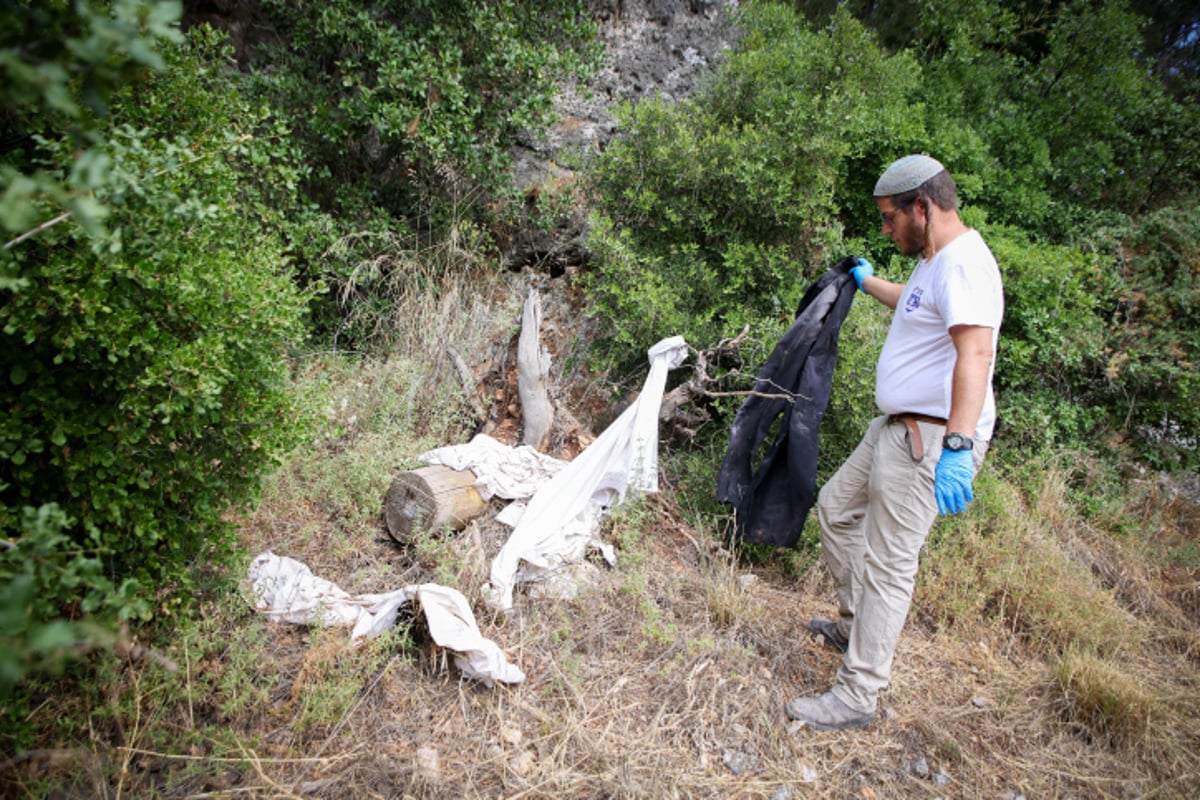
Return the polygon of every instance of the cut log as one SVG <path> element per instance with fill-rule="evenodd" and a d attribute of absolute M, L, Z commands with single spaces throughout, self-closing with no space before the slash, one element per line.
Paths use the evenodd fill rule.
<path fill-rule="evenodd" d="M 399 474 L 393 481 L 385 497 L 385 521 L 389 534 L 398 542 L 405 544 L 411 543 L 414 533 L 422 530 L 437 533 L 447 527 L 461 531 L 470 520 L 482 514 L 487 506 L 475 485 L 476 475 L 469 470 L 456 470 L 440 465 L 433 465 Z"/>

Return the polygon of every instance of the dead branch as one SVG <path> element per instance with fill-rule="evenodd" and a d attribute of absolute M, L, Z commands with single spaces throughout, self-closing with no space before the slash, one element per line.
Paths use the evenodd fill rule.
<path fill-rule="evenodd" d="M 446 352 L 457 372 L 462 384 L 464 397 L 471 407 L 475 419 L 482 420 L 486 418 L 486 410 L 478 399 L 477 388 L 478 382 L 467 364 L 453 346 L 447 346 Z"/>
<path fill-rule="evenodd" d="M 536 289 L 531 289 L 523 310 L 522 327 L 518 343 L 518 391 L 524 419 L 523 443 L 544 451 L 554 420 L 554 408 L 550 400 L 548 388 L 550 360 L 548 352 L 540 343 L 541 309 L 540 296 Z"/>
<path fill-rule="evenodd" d="M 737 354 L 749 332 L 747 325 L 737 336 L 720 340 L 715 346 L 701 350 L 691 350 L 695 357 L 692 378 L 664 395 L 659 415 L 659 422 L 670 426 L 675 434 L 687 438 L 693 438 L 700 427 L 711 419 L 709 412 L 698 404 L 700 400 L 725 397 L 756 397 L 793 403 L 800 399 L 810 399 L 789 391 L 785 387 L 769 384 L 778 392 L 767 392 L 755 390 L 735 391 L 717 391 L 712 388 L 715 384 L 740 373 L 734 371 L 718 376 L 709 375 L 710 366 L 722 359 Z"/>
<path fill-rule="evenodd" d="M 660 409 L 659 420 L 666 423 L 684 423 L 686 429 L 706 421 L 710 418 L 708 414 L 694 406 L 697 400 L 705 397 L 718 396 L 709 389 L 718 380 L 709 374 L 709 366 L 720 359 L 738 353 L 749 332 L 748 324 L 736 337 L 722 339 L 712 347 L 701 350 L 690 348 L 695 357 L 691 379 L 672 390 L 664 396 Z M 691 406 L 686 412 L 684 406 Z"/>

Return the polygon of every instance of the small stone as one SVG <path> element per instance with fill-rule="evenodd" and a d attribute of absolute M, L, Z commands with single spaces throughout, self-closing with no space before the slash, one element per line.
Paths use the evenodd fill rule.
<path fill-rule="evenodd" d="M 518 745 L 522 740 L 523 736 L 522 732 L 519 728 L 506 726 L 501 728 L 500 736 L 503 741 L 510 745 Z"/>
<path fill-rule="evenodd" d="M 524 751 L 509 760 L 509 769 L 516 775 L 523 778 L 528 776 L 533 769 L 535 762 L 535 758 L 532 752 L 528 751 Z"/>
<path fill-rule="evenodd" d="M 746 574 L 739 576 L 738 581 L 739 585 L 742 590 L 749 590 L 757 584 L 759 580 L 758 576 L 751 574 Z"/>
<path fill-rule="evenodd" d="M 907 764 L 907 768 L 909 772 L 921 778 L 926 778 L 930 776 L 930 771 L 927 760 L 923 757 L 911 760 Z"/>
<path fill-rule="evenodd" d="M 938 786 L 943 786 L 948 785 L 951 781 L 950 777 L 944 772 L 939 770 L 938 772 L 934 774 L 932 779 L 934 784 Z"/>
<path fill-rule="evenodd" d="M 426 781 L 435 782 L 441 779 L 439 751 L 433 746 L 422 746 L 416 752 L 416 764 L 418 774 Z"/>
<path fill-rule="evenodd" d="M 816 770 L 812 767 L 806 764 L 801 766 L 801 780 L 809 783 L 816 782 L 819 776 Z"/>
<path fill-rule="evenodd" d="M 331 778 L 311 781 L 305 781 L 300 784 L 299 789 L 301 794 L 313 794 L 323 790 L 335 784 L 335 780 Z"/>
<path fill-rule="evenodd" d="M 991 706 L 991 701 L 985 697 L 977 695 L 971 698 L 971 704 L 978 708 L 987 708 Z"/>
<path fill-rule="evenodd" d="M 771 800 L 792 800 L 792 792 L 785 786 L 776 790 L 771 796 Z"/>
<path fill-rule="evenodd" d="M 756 764 L 756 760 L 754 756 L 737 751 L 728 750 L 723 753 L 723 761 L 726 767 L 736 775 L 740 775 L 745 772 L 754 768 Z"/>

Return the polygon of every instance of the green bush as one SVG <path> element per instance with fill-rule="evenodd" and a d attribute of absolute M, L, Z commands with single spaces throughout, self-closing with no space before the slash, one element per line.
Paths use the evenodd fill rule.
<path fill-rule="evenodd" d="M 0 231 L 12 235 L 23 234 L 44 220 L 36 215 L 47 199 L 71 212 L 78 222 L 96 231 L 106 211 L 90 193 L 108 168 L 102 152 L 94 148 L 113 93 L 164 65 L 162 49 L 182 40 L 177 25 L 181 10 L 180 0 L 131 0 L 56 2 L 19 0 L 5 5 L 0 30 L 0 141 L 7 152 L 0 160 Z M 37 136 L 64 137 L 74 146 L 73 167 L 60 173 L 28 161 L 21 163 L 22 150 L 28 150 Z M 0 286 L 4 286 L 5 274 L 0 271 Z"/>
<path fill-rule="evenodd" d="M 558 82 L 586 74 L 598 53 L 593 41 L 594 29 L 582 3 L 572 0 L 499 0 L 483 3 L 466 0 L 265 0 L 262 6 L 282 39 L 259 46 L 250 62 L 257 91 L 290 119 L 320 178 L 307 186 L 314 198 L 329 209 L 337 198 L 330 188 L 349 184 L 401 218 L 432 211 L 430 205 L 482 205 L 488 194 L 507 192 L 508 151 L 519 131 L 538 128 L 549 120 Z"/>
<path fill-rule="evenodd" d="M 397 292 L 413 291 L 424 281 L 407 260 L 395 258 L 397 240 L 416 252 L 467 236 L 473 240 L 510 227 L 523 209 L 510 178 L 511 151 L 519 133 L 536 132 L 551 120 L 554 97 L 562 83 L 584 77 L 595 65 L 599 52 L 590 18 L 580 0 L 505 0 L 483 3 L 460 0 L 300 0 L 264 0 L 261 10 L 276 36 L 246 52 L 245 75 L 236 76 L 251 96 L 273 108 L 287 123 L 309 169 L 300 181 L 304 198 L 314 204 L 288 232 L 288 247 L 303 278 L 335 289 L 313 306 L 314 332 L 340 349 L 377 351 L 381 340 L 369 319 L 386 317 Z"/>
<path fill-rule="evenodd" d="M 107 604 L 132 608 L 145 604 L 136 597 L 136 582 L 110 578 L 95 549 L 73 543 L 67 532 L 73 522 L 52 502 L 40 508 L 25 507 L 16 528 L 19 539 L 0 550 L 0 698 L 7 698 L 14 687 L 27 672 L 33 669 L 49 670 L 58 667 L 68 653 L 100 637 L 89 623 L 58 618 L 65 602 L 77 603 L 80 614 L 93 613 Z"/>
<path fill-rule="evenodd" d="M 890 52 L 910 52 L 922 65 L 921 88 L 911 99 L 913 115 L 925 115 L 928 138 L 913 141 L 914 149 L 937 154 L 961 176 L 978 175 L 994 220 L 1062 239 L 1076 232 L 1077 206 L 1124 211 L 1195 202 L 1200 155 L 1195 135 L 1200 107 L 1194 102 L 1198 68 L 1190 35 L 1196 17 L 1188 4 L 1130 4 L 1122 0 L 1016 3 L 982 0 L 974 3 L 925 3 L 899 10 L 876 3 L 850 2 L 835 4 L 860 19 Z M 793 5 L 804 10 L 813 26 L 825 25 L 834 4 L 819 0 L 802 0 Z M 969 158 L 946 143 L 957 136 L 963 144 L 973 139 L 984 146 Z"/>
<path fill-rule="evenodd" d="M 7 280 L 0 306 L 0 352 L 5 353 L 0 398 L 0 527 L 11 547 L 5 554 L 2 578 L 40 587 L 32 604 L 17 591 L 6 596 L 3 614 L 28 614 L 34 623 L 93 616 L 102 621 L 169 611 L 182 601 L 178 590 L 204 574 L 203 565 L 219 568 L 233 541 L 224 513 L 253 496 L 263 471 L 296 442 L 303 413 L 288 388 L 289 349 L 302 340 L 306 295 L 292 283 L 273 212 L 297 176 L 283 134 L 262 112 L 248 106 L 221 80 L 228 56 L 211 32 L 196 29 L 189 45 L 170 52 L 168 68 L 136 89 L 116 93 L 98 150 L 108 166 L 92 188 L 97 201 L 109 209 L 105 232 L 91 237 L 69 219 L 5 252 Z M 73 168 L 70 136 L 41 137 L 36 158 L 44 169 L 60 177 Z M 54 519 L 29 527 L 30 514 L 48 514 Z"/>
<path fill-rule="evenodd" d="M 983 232 L 1000 266 L 1005 284 L 1006 305 L 996 369 L 998 437 L 1026 457 L 1047 448 L 1064 447 L 1071 442 L 1087 439 L 1100 425 L 1104 415 L 1102 399 L 1105 361 L 1105 321 L 1101 313 L 1112 286 L 1106 260 L 1096 255 L 1087 255 L 1074 248 L 1034 242 L 1018 230 L 1002 226 L 988 226 Z"/>
<path fill-rule="evenodd" d="M 1131 433 L 1140 453 L 1158 468 L 1193 469 L 1200 465 L 1200 387 L 1200 335 L 1200 224 L 1197 206 L 1160 209 L 1119 232 L 1111 244 L 1118 251 L 1111 270 L 1118 287 L 1108 302 L 1113 313 L 1107 345 L 1108 404 L 1124 430 Z"/>
<path fill-rule="evenodd" d="M 639 352 L 663 336 L 681 334 L 696 346 L 708 346 L 750 324 L 759 336 L 789 322 L 801 292 L 831 261 L 846 255 L 835 192 L 853 169 L 874 172 L 878 157 L 917 135 L 918 125 L 905 101 L 920 76 L 915 62 L 906 55 L 887 57 L 854 17 L 839 12 L 823 30 L 811 30 L 790 11 L 775 4 L 755 4 L 746 8 L 744 38 L 710 85 L 691 100 L 674 104 L 648 100 L 622 111 L 622 137 L 608 146 L 590 179 L 597 213 L 591 240 L 597 258 L 590 295 L 597 313 L 612 326 L 613 353 Z M 869 205 L 869 190 L 857 200 Z"/>

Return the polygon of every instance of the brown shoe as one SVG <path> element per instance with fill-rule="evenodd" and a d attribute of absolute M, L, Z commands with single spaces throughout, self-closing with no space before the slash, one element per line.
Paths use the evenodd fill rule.
<path fill-rule="evenodd" d="M 875 716 L 874 712 L 860 712 L 852 709 L 831 692 L 827 692 L 819 696 L 795 699 L 786 704 L 785 713 L 789 719 L 802 722 L 806 726 L 816 730 L 836 730 L 863 727 L 872 721 Z"/>
<path fill-rule="evenodd" d="M 836 622 L 820 616 L 816 616 L 807 623 L 806 629 L 813 634 L 822 638 L 825 645 L 840 652 L 845 653 L 848 647 L 848 638 L 841 633 Z"/>

